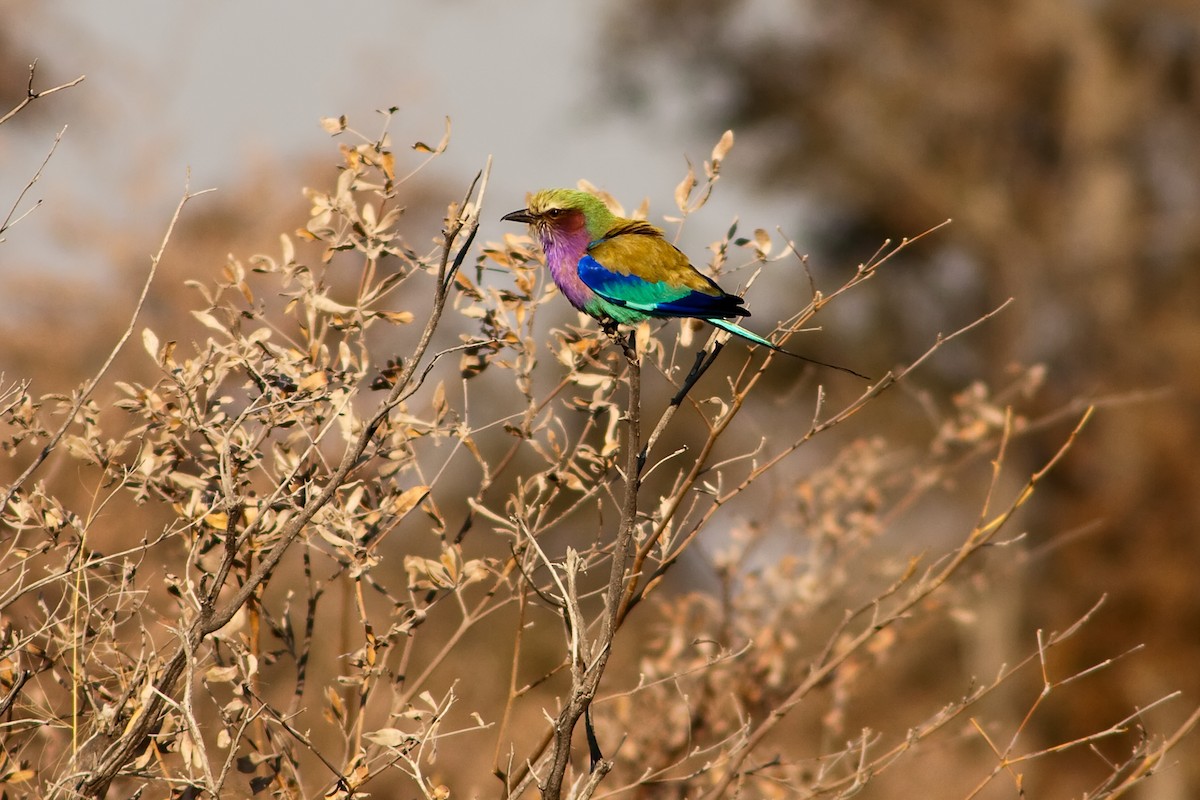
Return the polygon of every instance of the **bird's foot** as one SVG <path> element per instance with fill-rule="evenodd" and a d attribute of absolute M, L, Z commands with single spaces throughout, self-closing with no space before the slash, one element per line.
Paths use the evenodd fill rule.
<path fill-rule="evenodd" d="M 604 332 L 613 342 L 619 346 L 627 359 L 632 362 L 637 362 L 636 329 L 631 329 L 627 337 L 621 334 L 618 323 L 610 320 L 600 321 L 601 328 Z"/>

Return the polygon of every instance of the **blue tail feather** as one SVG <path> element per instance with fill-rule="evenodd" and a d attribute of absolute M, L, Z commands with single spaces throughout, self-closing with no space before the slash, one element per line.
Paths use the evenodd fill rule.
<path fill-rule="evenodd" d="M 724 319 L 716 318 L 710 318 L 706 320 L 714 326 L 754 343 L 767 347 L 772 350 L 780 352 L 786 352 L 768 340 L 734 323 Z"/>
<path fill-rule="evenodd" d="M 865 380 L 871 380 L 868 377 L 851 369 L 810 358 L 785 349 L 754 333 L 728 320 L 717 318 L 707 318 L 706 321 L 716 327 L 753 343 L 764 346 L 776 352 L 821 366 L 834 369 L 854 375 Z"/>

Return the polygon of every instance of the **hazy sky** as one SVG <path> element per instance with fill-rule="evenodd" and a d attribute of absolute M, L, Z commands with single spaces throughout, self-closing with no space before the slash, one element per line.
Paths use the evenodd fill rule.
<path fill-rule="evenodd" d="M 706 158 L 723 125 L 700 131 L 686 124 L 687 96 L 642 117 L 618 112 L 604 96 L 597 73 L 605 62 L 599 36 L 605 0 L 535 0 L 505 3 L 469 0 L 422 3 L 353 2 L 349 3 L 209 1 L 190 5 L 149 0 L 84 3 L 57 0 L 40 4 L 34 14 L 0 11 L 39 62 L 39 88 L 86 74 L 83 85 L 45 101 L 35 127 L 0 128 L 0 205 L 9 206 L 64 123 L 71 126 L 32 197 L 44 198 L 48 205 L 10 233 L 3 260 L 11 264 L 24 253 L 53 251 L 63 221 L 81 216 L 90 226 L 143 224 L 149 253 L 182 191 L 189 167 L 192 188 L 236 187 L 238 175 L 254 162 L 285 166 L 290 157 L 316 155 L 336 164 L 335 148 L 317 122 L 321 116 L 347 114 L 355 128 L 374 134 L 381 122 L 373 110 L 397 105 L 401 110 L 391 128 L 399 156 L 415 140 L 437 141 L 446 115 L 453 119 L 452 145 L 433 173 L 458 192 L 491 153 L 494 166 L 482 239 L 495 238 L 503 228 L 496 217 L 520 203 L 526 190 L 590 179 L 633 206 L 648 194 L 655 214 L 670 213 L 672 190 L 685 173 L 684 155 L 697 162 Z M 736 209 L 745 213 L 748 204 L 736 193 L 737 147 L 725 175 L 734 174 L 704 214 L 712 229 L 694 232 L 693 252 L 721 233 Z M 279 186 L 299 192 L 302 179 L 281 174 Z M 752 222 L 768 226 L 793 222 L 777 215 Z M 76 252 L 62 268 L 83 268 Z"/>

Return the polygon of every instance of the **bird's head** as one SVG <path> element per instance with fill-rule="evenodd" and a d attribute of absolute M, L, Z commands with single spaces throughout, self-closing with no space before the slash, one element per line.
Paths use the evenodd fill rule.
<path fill-rule="evenodd" d="M 503 215 L 502 220 L 527 223 L 544 245 L 551 242 L 587 237 L 584 241 L 593 241 L 602 237 L 613 224 L 615 217 L 598 197 L 580 190 L 570 189 L 545 189 L 530 195 L 526 208 Z"/>

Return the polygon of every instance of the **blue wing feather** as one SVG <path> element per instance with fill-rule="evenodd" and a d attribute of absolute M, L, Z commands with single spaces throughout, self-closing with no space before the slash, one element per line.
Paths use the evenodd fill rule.
<path fill-rule="evenodd" d="M 674 286 L 665 282 L 651 282 L 631 273 L 619 273 L 606 268 L 590 255 L 585 255 L 578 263 L 577 270 L 579 277 L 591 290 L 610 303 L 636 310 L 650 316 L 663 317 L 690 317 L 706 319 L 749 315 L 741 298 L 726 293 L 710 280 L 705 279 L 718 293 L 710 294 L 684 287 Z"/>

